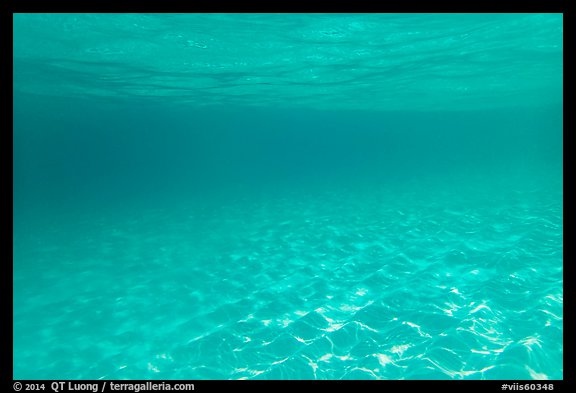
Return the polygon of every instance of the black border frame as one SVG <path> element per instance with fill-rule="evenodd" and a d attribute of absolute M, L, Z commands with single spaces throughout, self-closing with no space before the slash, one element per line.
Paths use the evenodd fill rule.
<path fill-rule="evenodd" d="M 182 0 L 166 0 L 155 2 L 110 2 L 90 0 L 71 1 L 53 0 L 10 0 L 1 3 L 0 26 L 1 47 L 3 52 L 0 58 L 6 67 L 2 67 L 3 86 L 11 85 L 12 73 L 8 73 L 8 69 L 12 70 L 13 59 L 12 18 L 13 13 L 82 13 L 201 12 L 291 12 L 391 12 L 436 13 L 447 12 L 478 13 L 517 12 L 562 13 L 564 18 L 564 39 L 568 38 L 569 44 L 565 45 L 569 50 L 575 46 L 571 43 L 575 34 L 568 22 L 572 16 L 565 1 L 549 0 L 508 0 L 471 0 L 458 2 L 421 0 L 408 2 L 397 0 L 384 3 L 375 0 L 362 2 L 343 2 L 326 5 L 309 3 L 305 4 L 278 1 L 253 3 L 244 2 L 212 3 L 200 3 Z M 191 381 L 198 391 L 225 389 L 253 391 L 266 391 L 277 388 L 316 389 L 320 390 L 338 388 L 372 391 L 414 389 L 448 391 L 476 388 L 486 391 L 502 390 L 502 384 L 553 384 L 555 391 L 574 386 L 574 351 L 572 334 L 575 330 L 573 319 L 575 307 L 573 283 L 575 275 L 572 260 L 564 250 L 564 282 L 564 315 L 564 379 L 551 381 L 467 381 L 446 380 L 438 381 L 309 381 L 290 380 L 282 381 L 219 381 L 201 380 Z M 570 71 L 564 74 L 564 102 L 564 128 L 573 131 L 571 98 L 573 78 L 571 73 L 576 69 L 569 55 L 564 57 L 565 68 Z M 11 391 L 17 391 L 17 381 L 12 379 L 13 372 L 12 361 L 13 341 L 5 352 L 6 366 L 2 368 L 4 378 L 9 379 L 4 386 Z M 6 88 L 1 90 L 4 96 L 1 119 L 7 129 L 12 126 L 13 112 L 13 102 Z M 12 296 L 12 249 L 4 278 L 4 305 Z M 43 392 L 50 391 L 50 381 L 19 381 L 23 384 L 41 383 L 47 387 Z M 566 140 L 572 131 L 564 132 L 564 160 L 567 155 Z M 571 178 L 569 167 L 564 161 L 564 178 Z M 101 392 L 103 381 L 70 381 L 73 382 L 98 383 Z M 10 308 L 6 307 L 5 312 L 12 319 L 13 301 Z M 187 381 L 164 381 L 170 385 Z M 566 238 L 566 219 L 564 220 L 564 238 Z M 563 213 L 566 218 L 566 207 L 570 205 L 565 203 Z M 114 381 L 140 383 L 147 382 L 142 381 Z M 6 161 L 12 154 L 3 155 Z M 12 162 L 5 166 L 12 168 Z M 13 338 L 13 324 L 10 329 Z"/>

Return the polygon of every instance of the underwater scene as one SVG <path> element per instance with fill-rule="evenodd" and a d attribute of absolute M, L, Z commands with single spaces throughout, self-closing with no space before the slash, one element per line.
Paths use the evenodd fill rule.
<path fill-rule="evenodd" d="M 13 14 L 13 379 L 301 380 L 563 379 L 563 14 L 400 14 L 384 13 L 364 14 L 22 14 Z"/>

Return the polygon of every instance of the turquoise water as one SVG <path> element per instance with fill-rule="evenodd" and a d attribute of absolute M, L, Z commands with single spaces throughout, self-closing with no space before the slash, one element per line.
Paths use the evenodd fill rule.
<path fill-rule="evenodd" d="M 14 16 L 13 273 L 13 379 L 563 379 L 563 325 L 562 15 L 554 14 L 18 14 Z"/>

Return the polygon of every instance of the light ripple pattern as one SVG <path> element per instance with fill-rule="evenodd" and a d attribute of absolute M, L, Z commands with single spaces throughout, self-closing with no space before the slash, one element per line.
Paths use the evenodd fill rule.
<path fill-rule="evenodd" d="M 118 214 L 70 220 L 69 226 L 48 227 L 25 241 L 15 234 L 15 251 L 19 260 L 36 260 L 35 264 L 15 266 L 15 368 L 18 378 L 87 378 L 232 379 L 537 379 L 562 378 L 562 319 L 561 206 L 550 188 L 529 193 L 501 192 L 499 204 L 490 203 L 490 190 L 472 189 L 462 195 L 439 189 L 425 197 L 415 185 L 401 193 L 378 189 L 370 193 L 344 190 L 308 195 L 293 194 L 243 203 L 129 211 L 121 221 Z M 26 284 L 33 276 L 35 285 Z"/>

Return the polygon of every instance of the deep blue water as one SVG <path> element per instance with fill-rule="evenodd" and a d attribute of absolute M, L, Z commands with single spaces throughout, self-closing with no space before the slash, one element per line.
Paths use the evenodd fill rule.
<path fill-rule="evenodd" d="M 562 15 L 550 14 L 19 14 L 14 16 L 13 269 L 13 379 L 563 379 L 563 322 Z"/>

